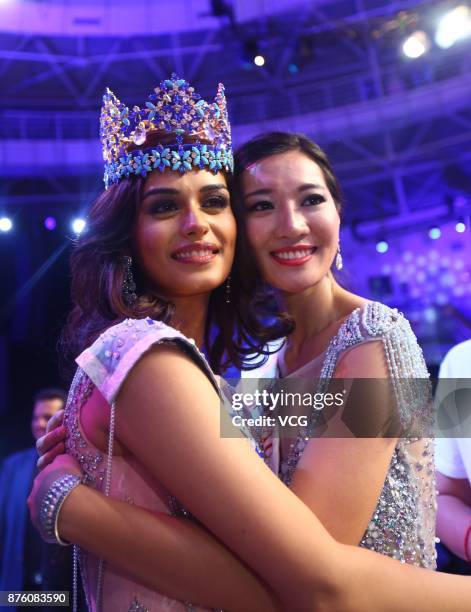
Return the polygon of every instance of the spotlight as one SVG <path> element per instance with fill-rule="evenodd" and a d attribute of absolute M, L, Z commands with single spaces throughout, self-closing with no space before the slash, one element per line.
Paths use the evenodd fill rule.
<path fill-rule="evenodd" d="M 49 216 L 44 220 L 44 224 L 45 228 L 51 231 L 55 229 L 57 225 L 56 219 L 53 217 Z"/>
<path fill-rule="evenodd" d="M 293 62 L 288 65 L 288 72 L 291 74 L 295 74 L 299 72 L 299 68 L 297 64 Z"/>
<path fill-rule="evenodd" d="M 265 58 L 261 55 L 256 55 L 253 60 L 256 66 L 261 67 L 265 64 Z"/>
<path fill-rule="evenodd" d="M 441 305 L 442 306 L 448 303 L 448 298 L 447 294 L 443 292 L 440 292 L 435 295 L 435 301 L 437 305 Z"/>
<path fill-rule="evenodd" d="M 384 240 L 380 240 L 376 245 L 376 248 L 377 252 L 382 254 L 387 252 L 389 248 L 388 242 Z"/>
<path fill-rule="evenodd" d="M 437 311 L 432 307 L 428 307 L 424 309 L 423 314 L 424 318 L 427 323 L 435 323 L 437 320 Z"/>
<path fill-rule="evenodd" d="M 421 56 L 427 52 L 429 48 L 429 41 L 427 36 L 425 32 L 421 31 L 416 31 L 403 42 L 402 49 L 403 53 L 407 58 L 415 59 Z"/>
<path fill-rule="evenodd" d="M 459 40 L 471 35 L 471 10 L 466 5 L 461 5 L 448 12 L 440 21 L 435 36 L 435 40 L 438 46 L 444 49 L 449 48 Z"/>
<path fill-rule="evenodd" d="M 460 221 L 461 222 L 457 222 L 455 226 L 455 229 L 457 233 L 464 233 L 466 230 L 466 226 L 464 222 Z"/>
<path fill-rule="evenodd" d="M 72 222 L 71 226 L 73 231 L 78 235 L 85 229 L 86 223 L 84 219 L 78 218 Z"/>
<path fill-rule="evenodd" d="M 435 226 L 430 228 L 428 234 L 429 238 L 434 240 L 439 239 L 441 235 L 441 229 Z"/>
<path fill-rule="evenodd" d="M 0 218 L 0 231 L 5 233 L 11 230 L 13 226 L 12 221 L 7 217 L 4 217 Z"/>

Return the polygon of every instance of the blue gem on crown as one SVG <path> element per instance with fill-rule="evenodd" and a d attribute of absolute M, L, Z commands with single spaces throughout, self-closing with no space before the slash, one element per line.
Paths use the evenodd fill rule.
<path fill-rule="evenodd" d="M 105 164 L 104 180 L 106 188 L 124 178 L 133 175 L 144 176 L 155 170 L 183 173 L 197 169 L 206 169 L 216 173 L 222 170 L 231 173 L 233 169 L 231 134 L 223 85 L 219 84 L 216 97 L 213 103 L 208 103 L 199 96 L 187 81 L 172 74 L 172 78 L 162 81 L 146 101 L 144 108 L 136 106 L 129 110 L 108 88 L 104 94 L 100 122 L 100 134 Z M 167 144 L 145 145 L 153 134 L 156 141 L 160 138 Z M 169 135 L 175 136 L 174 142 L 169 142 Z"/>

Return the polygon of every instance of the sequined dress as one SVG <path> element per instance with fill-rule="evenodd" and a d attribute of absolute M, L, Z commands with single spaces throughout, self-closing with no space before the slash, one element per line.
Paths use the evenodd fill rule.
<path fill-rule="evenodd" d="M 375 510 L 359 546 L 387 555 L 400 561 L 431 569 L 436 568 L 435 537 L 436 500 L 434 462 L 434 441 L 429 437 L 402 437 L 397 442 Z M 423 393 L 424 385 L 417 385 L 417 379 L 423 383 L 429 376 L 422 352 L 408 321 L 396 310 L 375 301 L 353 311 L 342 324 L 338 332 L 331 340 L 326 351 L 289 376 L 311 376 L 326 385 L 333 374 L 339 359 L 348 351 L 366 342 L 380 341 L 383 345 L 388 369 L 403 423 L 409 423 L 415 419 L 422 423 L 422 431 L 431 436 L 431 419 L 430 404 L 424 401 Z M 267 462 L 279 470 L 280 477 L 286 485 L 290 484 L 298 462 L 309 440 L 299 435 L 285 458 L 273 457 Z M 279 444 L 275 443 L 271 446 L 275 454 L 280 453 Z M 312 420 L 319 418 L 319 411 L 313 411 Z"/>
<path fill-rule="evenodd" d="M 80 419 L 81 409 L 96 386 L 111 407 L 111 419 L 113 419 L 114 403 L 119 390 L 127 375 L 142 355 L 158 343 L 170 343 L 179 347 L 195 361 L 218 390 L 217 383 L 204 357 L 192 341 L 173 328 L 152 319 L 127 319 L 105 331 L 98 339 L 77 358 L 78 368 L 71 386 L 67 403 L 64 422 L 67 430 L 66 450 L 80 462 L 86 484 L 112 497 L 153 511 L 176 515 L 188 514 L 178 501 L 162 486 L 143 472 L 142 468 L 128 457 L 100 452 L 84 435 Z M 88 607 L 91 612 L 118 612 L 177 611 L 202 609 L 187 603 L 174 600 L 140 585 L 122 574 L 119 570 L 101 561 L 87 551 L 79 550 L 80 569 Z"/>

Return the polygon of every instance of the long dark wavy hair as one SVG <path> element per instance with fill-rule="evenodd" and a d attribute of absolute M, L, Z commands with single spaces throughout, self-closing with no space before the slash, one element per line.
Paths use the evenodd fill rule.
<path fill-rule="evenodd" d="M 157 295 L 144 291 L 144 279 L 137 269 L 133 270 L 139 298 L 131 307 L 123 299 L 122 287 L 125 274 L 123 255 L 132 253 L 132 234 L 136 221 L 144 182 L 144 178 L 132 176 L 112 186 L 101 194 L 92 206 L 87 217 L 87 229 L 77 240 L 71 256 L 71 295 L 74 306 L 69 315 L 59 343 L 63 372 L 70 375 L 73 365 L 73 360 L 107 328 L 127 318 L 143 318 L 148 317 L 170 323 L 175 308 L 173 303 Z M 267 340 L 273 340 L 285 336 L 288 330 L 281 318 L 267 323 L 263 322 L 250 307 L 244 293 L 238 290 L 245 277 L 244 266 L 235 261 L 233 267 L 231 301 L 227 304 L 224 284 L 211 291 L 205 333 L 205 349 L 211 366 L 216 373 L 223 372 L 229 365 L 250 369 L 260 364 L 260 360 L 244 364 L 247 355 L 258 354 L 262 356 L 270 352 L 263 348 Z"/>
<path fill-rule="evenodd" d="M 242 194 L 242 178 L 244 173 L 251 165 L 271 156 L 296 151 L 301 152 L 317 164 L 322 172 L 327 186 L 340 216 L 342 211 L 342 194 L 339 182 L 325 152 L 315 143 L 303 134 L 284 132 L 272 132 L 259 135 L 241 146 L 235 153 L 235 171 L 230 183 L 233 211 L 236 218 L 238 229 L 236 264 L 240 270 L 240 290 L 246 314 L 251 320 L 264 321 L 270 320 L 275 328 L 284 328 L 287 334 L 294 330 L 294 320 L 278 309 L 273 289 L 264 282 L 257 265 L 254 253 L 248 241 L 245 223 L 246 215 Z M 259 337 L 267 342 L 273 339 L 269 329 L 260 329 Z"/>

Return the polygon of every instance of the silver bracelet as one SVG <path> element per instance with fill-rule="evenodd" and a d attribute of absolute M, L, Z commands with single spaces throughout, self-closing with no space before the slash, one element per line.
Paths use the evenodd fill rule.
<path fill-rule="evenodd" d="M 55 480 L 48 490 L 42 501 L 39 519 L 39 528 L 42 538 L 48 543 L 60 544 L 65 546 L 69 544 L 60 538 L 58 532 L 58 520 L 59 512 L 66 498 L 74 488 L 81 484 L 81 479 L 78 475 L 67 474 Z"/>

